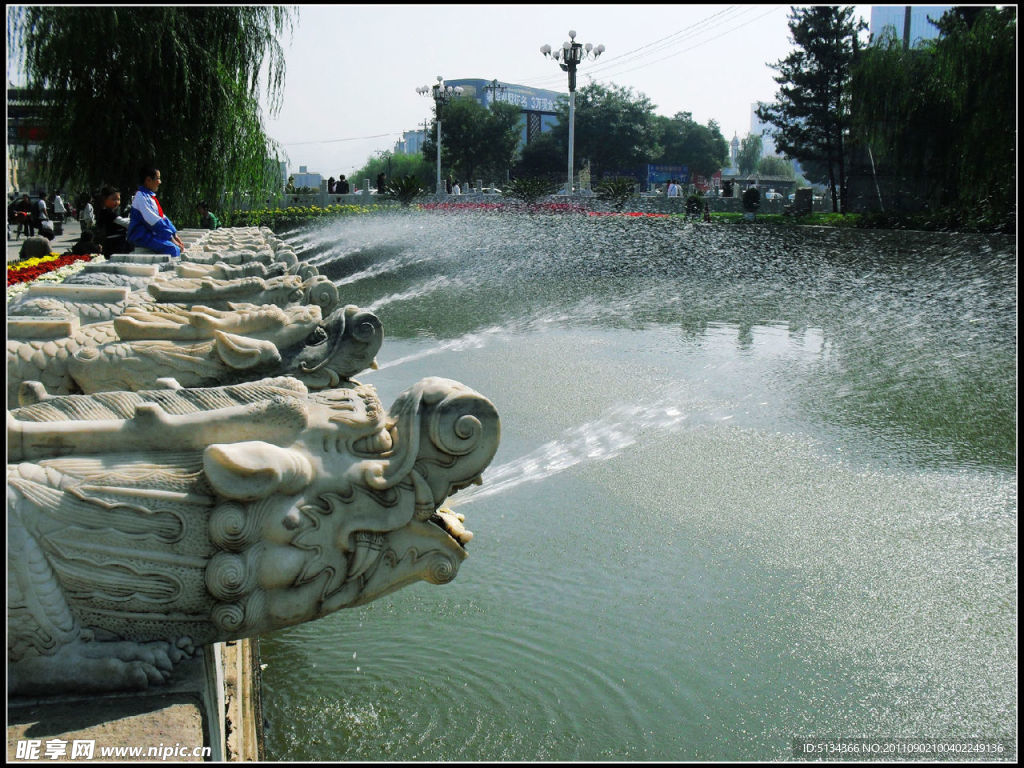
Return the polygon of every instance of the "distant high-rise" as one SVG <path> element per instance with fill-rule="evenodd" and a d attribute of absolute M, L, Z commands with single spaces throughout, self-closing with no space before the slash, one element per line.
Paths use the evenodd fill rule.
<path fill-rule="evenodd" d="M 946 11 L 951 10 L 954 6 L 871 6 L 869 30 L 873 40 L 877 40 L 885 27 L 890 26 L 894 28 L 895 35 L 898 40 L 905 40 L 905 24 L 908 10 L 910 17 L 908 46 L 913 47 L 921 41 L 938 37 L 938 28 L 927 20 L 930 18 L 937 21 Z"/>
<path fill-rule="evenodd" d="M 769 132 L 775 128 L 772 125 L 764 122 L 757 116 L 756 111 L 762 102 L 756 102 L 751 105 L 751 113 L 750 134 L 762 137 L 762 156 L 777 156 L 775 141 L 773 137 Z"/>

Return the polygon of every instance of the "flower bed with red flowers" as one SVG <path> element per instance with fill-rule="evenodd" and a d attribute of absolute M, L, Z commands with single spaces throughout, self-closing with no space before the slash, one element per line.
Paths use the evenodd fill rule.
<path fill-rule="evenodd" d="M 90 261 L 94 255 L 65 253 L 61 255 L 53 254 L 43 257 L 35 257 L 8 265 L 7 270 L 7 287 L 32 281 L 48 273 L 80 261 Z"/>

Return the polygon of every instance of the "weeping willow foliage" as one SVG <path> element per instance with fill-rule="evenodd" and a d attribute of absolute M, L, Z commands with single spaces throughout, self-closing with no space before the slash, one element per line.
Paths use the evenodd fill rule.
<path fill-rule="evenodd" d="M 225 207 L 246 196 L 266 197 L 270 189 L 281 186 L 275 162 L 278 147 L 264 133 L 259 97 L 264 72 L 270 113 L 280 110 L 285 73 L 284 53 L 277 36 L 292 29 L 294 9 L 276 6 L 153 6 L 142 7 L 26 6 L 8 8 L 8 50 L 24 73 L 28 89 L 44 112 L 47 136 L 38 159 L 50 184 L 94 189 L 109 182 L 129 194 L 137 187 L 139 168 L 148 163 L 160 168 L 163 181 L 159 194 L 164 208 L 179 226 L 197 223 L 196 201 L 204 199 Z"/>
<path fill-rule="evenodd" d="M 955 207 L 970 217 L 1007 221 L 1014 216 L 1016 186 L 1015 171 L 1016 116 L 1016 13 L 1014 7 L 974 9 L 970 14 L 946 13 L 939 23 L 940 37 L 904 51 L 902 42 L 889 33 L 864 50 L 855 67 L 851 86 L 854 136 L 869 147 L 879 172 L 906 188 L 916 188 L 932 209 Z"/>

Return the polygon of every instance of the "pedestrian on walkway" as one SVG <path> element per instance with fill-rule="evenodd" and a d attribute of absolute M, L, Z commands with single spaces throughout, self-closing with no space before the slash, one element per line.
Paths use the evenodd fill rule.
<path fill-rule="evenodd" d="M 60 223 L 63 222 L 67 211 L 59 190 L 54 192 L 53 203 L 53 221 Z"/>

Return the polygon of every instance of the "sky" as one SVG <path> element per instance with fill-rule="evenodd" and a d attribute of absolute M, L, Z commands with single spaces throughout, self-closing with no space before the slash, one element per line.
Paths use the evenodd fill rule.
<path fill-rule="evenodd" d="M 606 45 L 602 57 L 578 66 L 578 88 L 593 82 L 627 87 L 650 98 L 658 114 L 669 116 L 687 110 L 701 125 L 714 118 L 728 141 L 750 131 L 751 103 L 773 100 L 778 88 L 769 65 L 785 57 L 793 49 L 786 20 L 790 5 L 519 5 L 350 5 L 300 5 L 295 30 L 281 39 L 287 61 L 283 103 L 277 115 L 264 114 L 267 134 L 281 145 L 291 174 L 302 166 L 325 177 L 353 173 L 378 151 L 391 150 L 404 132 L 418 129 L 432 114 L 433 100 L 416 93 L 417 87 L 435 83 L 438 75 L 450 80 L 479 77 L 567 93 L 568 77 L 556 63 L 539 52 L 543 43 L 558 47 L 574 28 L 578 42 Z M 857 12 L 868 20 L 870 6 L 857 6 Z"/>

